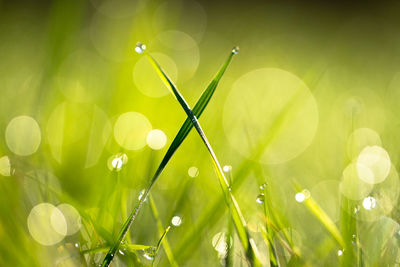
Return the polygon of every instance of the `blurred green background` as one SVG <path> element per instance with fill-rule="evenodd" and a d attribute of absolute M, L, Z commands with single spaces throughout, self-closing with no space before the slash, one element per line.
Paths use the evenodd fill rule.
<path fill-rule="evenodd" d="M 260 250 L 263 265 L 269 265 L 268 249 L 261 230 L 266 222 L 263 206 L 257 202 L 261 184 L 267 183 L 270 209 L 281 223 L 274 231 L 289 233 L 289 245 L 299 251 L 301 261 L 294 261 L 279 239 L 275 239 L 280 265 L 337 266 L 346 255 L 351 255 L 347 263 L 371 266 L 395 266 L 400 256 L 400 233 L 398 201 L 399 185 L 400 118 L 398 114 L 400 91 L 400 3 L 365 1 L 356 2 L 278 1 L 243 2 L 128 0 L 52 1 L 2 1 L 0 6 L 0 266 L 89 266 L 101 263 L 106 251 L 87 253 L 82 252 L 105 244 L 118 232 L 184 121 L 186 115 L 143 56 L 135 53 L 135 45 L 140 40 L 176 83 L 192 107 L 236 44 L 241 52 L 234 58 L 200 121 L 222 165 L 230 166 L 234 193 L 244 213 L 250 233 Z M 217 239 L 227 231 L 228 211 L 207 151 L 197 133 L 192 132 L 172 159 L 151 192 L 157 217 L 148 200 L 132 227 L 128 240 L 135 244 L 155 246 L 165 228 L 172 225 L 167 237 L 174 258 L 180 266 L 220 266 L 226 248 Z M 310 194 L 337 226 L 349 246 L 345 251 L 304 204 Z M 144 251 L 121 251 L 112 266 L 152 265 Z M 247 266 L 236 236 L 232 234 L 234 266 Z M 170 260 L 162 247 L 154 260 L 156 266 L 170 266 Z"/>

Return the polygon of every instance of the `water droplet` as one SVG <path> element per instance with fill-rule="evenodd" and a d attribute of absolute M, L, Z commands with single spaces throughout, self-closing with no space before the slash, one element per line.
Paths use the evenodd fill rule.
<path fill-rule="evenodd" d="M 110 254 L 111 257 L 114 257 L 114 254 Z"/>
<path fill-rule="evenodd" d="M 182 221 L 181 217 L 178 216 L 174 216 L 171 221 L 172 224 L 177 227 L 181 225 Z"/>
<path fill-rule="evenodd" d="M 116 169 L 120 169 L 122 167 L 123 163 L 121 158 L 115 158 L 112 162 L 113 167 Z"/>
<path fill-rule="evenodd" d="M 124 251 L 119 250 L 119 253 L 122 255 L 126 255 L 122 252 Z"/>
<path fill-rule="evenodd" d="M 260 185 L 260 190 L 265 190 L 267 187 L 267 183 L 264 183 Z"/>
<path fill-rule="evenodd" d="M 142 191 L 141 189 L 139 196 L 138 195 L 138 200 L 141 200 L 143 196 L 145 193 L 145 189 L 143 189 Z M 146 197 L 145 202 L 147 199 Z"/>
<path fill-rule="evenodd" d="M 305 195 L 301 192 L 297 193 L 295 196 L 295 200 L 300 203 L 303 202 L 304 202 L 305 198 Z"/>
<path fill-rule="evenodd" d="M 265 198 L 264 194 L 261 194 L 257 196 L 256 201 L 257 203 L 262 204 L 264 203 L 265 199 Z"/>
<path fill-rule="evenodd" d="M 75 247 L 78 248 L 79 248 L 79 243 L 75 243 Z"/>
<path fill-rule="evenodd" d="M 358 214 L 360 210 L 360 206 L 358 205 L 354 207 L 354 214 Z"/>
<path fill-rule="evenodd" d="M 153 260 L 155 258 L 156 250 L 155 248 L 151 247 L 143 250 L 142 249 L 143 255 L 147 260 Z"/>
<path fill-rule="evenodd" d="M 362 206 L 363 204 L 364 209 L 369 210 L 371 210 L 375 208 L 376 206 L 376 202 L 377 202 L 375 198 L 370 196 L 366 197 L 363 201 Z"/>
<path fill-rule="evenodd" d="M 236 46 L 232 48 L 232 53 L 234 54 L 238 54 L 239 52 L 239 48 L 240 47 Z"/>
<path fill-rule="evenodd" d="M 127 155 L 122 153 L 118 153 L 118 154 L 111 156 L 108 161 L 108 168 L 113 171 L 120 171 L 125 164 L 127 163 L 128 159 Z"/>
<path fill-rule="evenodd" d="M 146 49 L 146 45 L 140 42 L 139 41 L 136 45 L 135 50 L 137 53 L 142 54 Z"/>
<path fill-rule="evenodd" d="M 338 252 L 337 253 L 339 257 L 343 255 L 343 250 L 338 250 Z"/>
<path fill-rule="evenodd" d="M 228 165 L 226 165 L 223 167 L 223 171 L 227 173 L 231 171 L 232 170 L 232 166 Z"/>

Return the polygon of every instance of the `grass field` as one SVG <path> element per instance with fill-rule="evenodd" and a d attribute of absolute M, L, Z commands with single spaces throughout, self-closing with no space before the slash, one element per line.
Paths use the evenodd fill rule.
<path fill-rule="evenodd" d="M 187 0 L 159 1 L 154 0 L 20 1 L 0 1 L 0 266 L 398 266 L 400 262 L 399 162 L 400 40 L 398 36 L 400 5 L 394 2 L 327 3 L 311 1 L 229 3 Z"/>

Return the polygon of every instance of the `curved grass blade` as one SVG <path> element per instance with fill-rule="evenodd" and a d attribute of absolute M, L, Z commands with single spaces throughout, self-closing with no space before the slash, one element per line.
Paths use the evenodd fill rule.
<path fill-rule="evenodd" d="M 154 258 L 152 264 L 152 266 L 154 266 L 155 260 L 156 255 L 157 255 L 159 250 L 162 243 L 165 243 L 166 239 L 166 236 L 169 231 L 171 227 L 172 226 L 168 226 L 163 233 L 160 238 L 157 244 L 155 251 Z"/>
<path fill-rule="evenodd" d="M 141 208 L 145 199 L 146 199 L 153 185 L 156 181 L 175 152 L 187 136 L 190 131 L 193 127 L 190 119 L 187 117 L 165 155 L 163 159 L 152 178 L 148 187 L 145 191 L 142 197 L 128 218 L 125 222 L 118 236 L 116 241 L 107 254 L 101 266 L 108 266 L 112 260 L 118 248 L 122 241 L 125 237 L 130 227 L 135 219 L 137 214 Z M 219 82 L 232 59 L 233 55 L 236 54 L 233 50 L 229 55 L 228 58 L 209 85 L 206 89 L 202 94 L 200 98 L 197 102 L 193 110 L 194 114 L 198 117 L 200 117 L 210 100 L 214 93 Z"/>
<path fill-rule="evenodd" d="M 212 147 L 207 138 L 198 120 L 184 98 L 175 85 L 152 56 L 146 52 L 145 54 L 153 66 L 160 77 L 178 101 L 182 107 L 204 143 L 211 156 L 219 181 L 220 185 L 225 196 L 225 200 L 229 208 L 231 202 L 233 207 L 231 215 L 240 240 L 246 253 L 247 259 L 250 261 L 251 265 L 258 265 L 259 263 L 256 255 L 257 251 L 255 244 L 249 236 L 247 225 L 237 202 L 231 191 L 230 185 L 214 152 Z M 236 47 L 232 49 L 232 54 L 238 54 L 238 48 Z"/>

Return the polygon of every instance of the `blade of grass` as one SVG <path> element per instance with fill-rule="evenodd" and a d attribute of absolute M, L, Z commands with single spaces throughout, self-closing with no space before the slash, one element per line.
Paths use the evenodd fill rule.
<path fill-rule="evenodd" d="M 220 211 L 220 204 L 223 196 L 218 196 L 205 212 L 203 212 L 196 225 L 192 229 L 183 239 L 175 250 L 181 252 L 177 255 L 178 261 L 182 260 L 190 256 L 190 250 L 198 245 L 200 233 L 204 230 L 204 225 L 210 225 L 210 223 L 218 221 L 222 213 Z M 258 152 L 261 150 L 263 151 L 267 148 L 262 145 L 269 145 L 261 140 L 255 147 L 257 148 L 252 153 L 253 157 L 250 159 L 246 159 L 241 163 L 237 169 L 232 189 L 233 193 L 239 187 L 248 176 L 259 158 L 261 153 Z M 321 79 L 326 71 L 326 62 L 320 60 L 315 65 L 315 69 L 311 69 L 304 77 L 303 79 L 312 89 Z M 274 123 L 276 125 L 279 121 L 278 117 Z M 291 108 L 289 104 L 287 108 Z"/>
<path fill-rule="evenodd" d="M 162 243 L 165 243 L 166 239 L 166 236 L 169 231 L 171 227 L 172 226 L 168 226 L 163 233 L 160 238 L 157 244 L 155 251 L 154 258 L 152 262 L 152 266 L 154 266 L 155 260 L 156 255 L 157 255 L 159 250 Z"/>
<path fill-rule="evenodd" d="M 178 133 L 167 151 L 162 161 L 158 167 L 156 171 L 142 197 L 123 225 L 115 243 L 110 249 L 103 261 L 102 266 L 108 266 L 112 260 L 118 248 L 122 241 L 125 237 L 130 227 L 135 219 L 152 187 L 175 152 L 187 136 L 190 131 L 193 127 L 190 119 L 186 118 Z M 235 53 L 233 51 L 229 54 L 228 58 L 209 85 L 206 89 L 202 94 L 200 98 L 197 102 L 193 110 L 193 111 L 197 117 L 200 117 L 210 100 L 214 93 L 219 82 L 232 59 L 232 58 Z"/>
<path fill-rule="evenodd" d="M 305 198 L 304 202 L 306 206 L 310 211 L 316 218 L 326 229 L 332 236 L 344 250 L 347 246 L 339 230 L 336 225 L 332 220 L 325 212 L 317 203 L 312 197 L 313 196 L 309 196 Z M 300 192 L 299 188 L 296 189 Z"/>
<path fill-rule="evenodd" d="M 155 202 L 151 194 L 150 193 L 149 198 L 150 204 L 153 215 L 157 223 L 159 234 L 163 234 L 164 230 L 161 220 L 159 216 L 158 210 L 156 206 Z M 166 236 L 162 244 L 164 248 L 164 250 L 166 254 L 170 264 L 170 266 L 178 266 L 178 264 L 176 262 L 172 253 L 172 251 L 167 238 Z"/>
<path fill-rule="evenodd" d="M 199 122 L 188 104 L 179 91 L 176 86 L 153 57 L 149 53 L 142 51 L 147 57 L 160 77 L 178 101 L 200 136 L 210 155 L 219 180 L 219 183 L 225 196 L 225 200 L 229 208 L 230 201 L 233 205 L 233 207 L 231 215 L 240 240 L 246 253 L 248 259 L 252 265 L 258 265 L 259 263 L 256 254 L 257 250 L 253 241 L 249 236 L 246 223 L 239 206 L 235 198 L 231 192 L 230 184 L 226 178 L 214 151 Z M 234 48 L 231 53 L 238 53 L 238 48 Z"/>
<path fill-rule="evenodd" d="M 132 244 L 125 244 L 120 246 L 125 249 L 126 249 L 131 252 L 136 251 L 150 249 L 156 249 L 156 247 L 148 245 Z M 108 250 L 109 250 L 110 247 L 108 246 L 100 246 L 102 247 L 98 247 L 84 250 L 81 251 L 82 254 L 91 254 L 100 252 L 104 252 Z"/>

